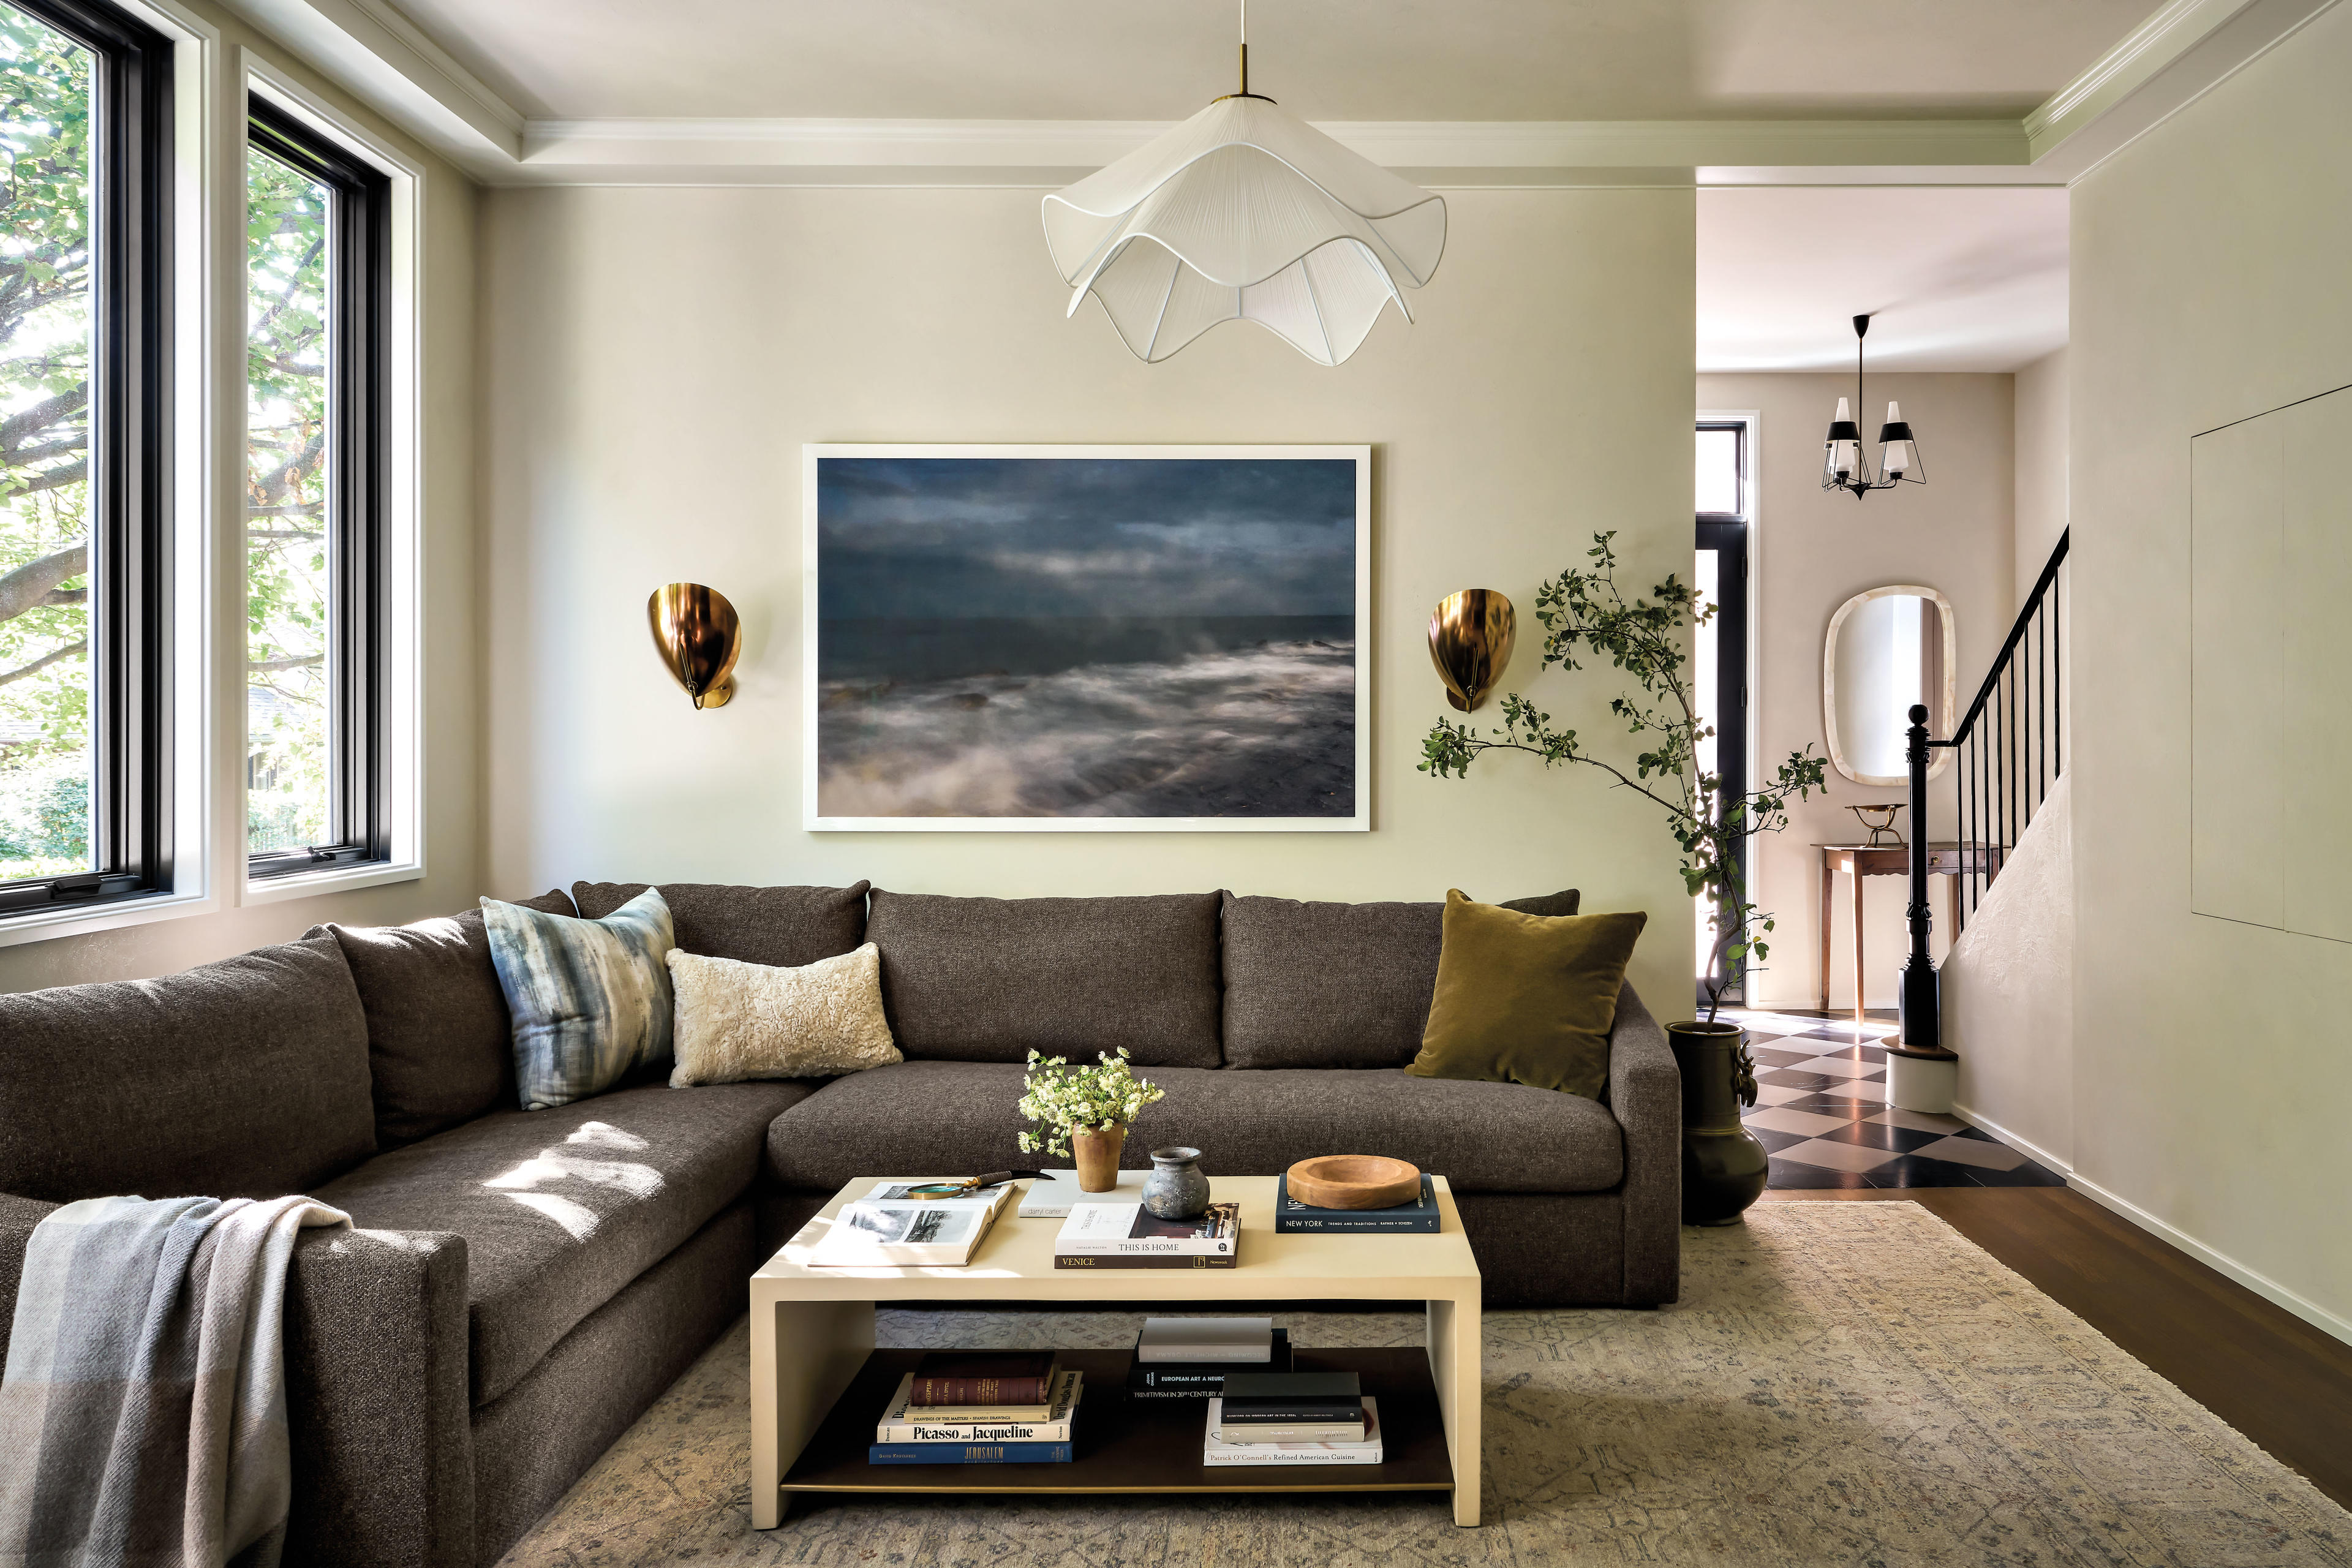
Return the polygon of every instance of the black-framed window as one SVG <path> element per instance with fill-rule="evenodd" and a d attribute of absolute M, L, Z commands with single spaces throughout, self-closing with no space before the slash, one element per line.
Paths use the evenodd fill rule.
<path fill-rule="evenodd" d="M 247 166 L 247 352 L 246 584 L 247 858 L 251 876 L 262 878 L 389 858 L 387 471 L 390 181 L 380 170 L 258 96 L 250 101 Z"/>
<path fill-rule="evenodd" d="M 172 888 L 171 466 L 172 40 L 101 0 L 0 0 L 0 918 L 156 895 Z"/>
<path fill-rule="evenodd" d="M 1752 431 L 1747 420 L 1701 420 L 1696 424 L 1695 583 L 1718 608 L 1696 638 L 1695 673 L 1702 716 L 1717 731 L 1701 748 L 1700 767 L 1718 777 L 1717 801 L 1732 799 L 1747 793 L 1748 777 L 1748 563 L 1753 500 Z M 1752 868 L 1743 843 L 1737 851 L 1743 880 Z M 1708 939 L 1702 928 L 1699 963 L 1703 968 Z M 1699 974 L 1702 999 L 1706 976 Z"/>

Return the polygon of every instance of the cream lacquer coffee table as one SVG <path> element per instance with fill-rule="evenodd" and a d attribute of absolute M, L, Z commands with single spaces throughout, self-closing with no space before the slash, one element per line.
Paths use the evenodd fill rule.
<path fill-rule="evenodd" d="M 812 1268 L 805 1260 L 842 1205 L 880 1182 L 939 1178 L 866 1176 L 851 1183 L 750 1280 L 753 1526 L 776 1528 L 793 1493 L 1213 1493 L 1385 1490 L 1451 1491 L 1456 1524 L 1479 1523 L 1481 1415 L 1481 1279 L 1445 1178 L 1434 1179 L 1443 1230 L 1433 1235 L 1276 1234 L 1275 1177 L 1213 1177 L 1213 1198 L 1243 1205 L 1238 1268 L 1055 1270 L 1051 1251 L 1060 1219 L 1019 1219 L 1010 1205 L 966 1267 Z M 1123 1389 L 1130 1351 L 1062 1350 L 1063 1362 L 1086 1373 L 1073 1463 L 1024 1465 L 869 1466 L 866 1453 L 885 1403 L 920 1352 L 875 1349 L 876 1306 L 911 1300 L 972 1305 L 1008 1300 L 1076 1306 L 1155 1301 L 1206 1310 L 1222 1301 L 1423 1300 L 1427 1315 L 1426 1347 L 1294 1352 L 1298 1370 L 1355 1370 L 1381 1411 L 1383 1465 L 1211 1469 L 1201 1463 L 1205 1401 L 1128 1399 Z"/>

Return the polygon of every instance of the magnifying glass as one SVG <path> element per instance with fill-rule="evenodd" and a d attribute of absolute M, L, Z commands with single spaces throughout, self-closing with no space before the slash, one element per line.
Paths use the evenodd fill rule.
<path fill-rule="evenodd" d="M 968 1178 L 910 1185 L 907 1188 L 908 1195 L 922 1197 L 952 1197 L 963 1195 L 1024 1177 L 1043 1177 L 1044 1172 L 1030 1170 L 1006 1170 Z"/>

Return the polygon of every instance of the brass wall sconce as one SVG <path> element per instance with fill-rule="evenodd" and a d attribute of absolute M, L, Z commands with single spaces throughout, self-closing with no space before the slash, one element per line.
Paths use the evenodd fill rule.
<path fill-rule="evenodd" d="M 1448 703 L 1460 711 L 1474 711 L 1500 680 L 1513 653 L 1516 633 L 1514 606 L 1505 595 L 1491 589 L 1467 589 L 1450 595 L 1437 604 L 1429 626 L 1428 637 L 1432 659 L 1446 688 Z"/>
<path fill-rule="evenodd" d="M 647 600 L 647 612 L 654 642 L 667 668 L 700 710 L 726 705 L 735 691 L 731 672 L 740 652 L 740 620 L 731 604 L 717 591 L 695 583 L 673 583 L 657 589 Z"/>

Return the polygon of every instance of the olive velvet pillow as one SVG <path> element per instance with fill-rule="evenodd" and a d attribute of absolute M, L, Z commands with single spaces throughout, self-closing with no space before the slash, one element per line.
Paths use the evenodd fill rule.
<path fill-rule="evenodd" d="M 1599 1099 L 1607 1080 L 1610 1033 L 1624 973 L 1647 915 L 1640 912 L 1546 917 L 1475 902 L 1450 889 L 1444 912 L 1441 956 L 1422 1049 L 1406 1072 L 1430 1078 L 1514 1082 Z"/>

